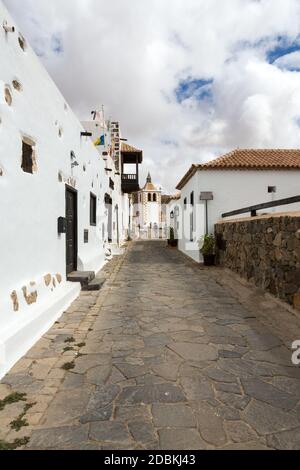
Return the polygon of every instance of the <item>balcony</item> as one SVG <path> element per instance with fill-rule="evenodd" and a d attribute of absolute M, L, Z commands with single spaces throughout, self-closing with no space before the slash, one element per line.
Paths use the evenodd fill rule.
<path fill-rule="evenodd" d="M 122 191 L 129 194 L 131 193 L 139 190 L 139 184 L 138 175 L 136 174 L 123 174 L 122 177 Z"/>

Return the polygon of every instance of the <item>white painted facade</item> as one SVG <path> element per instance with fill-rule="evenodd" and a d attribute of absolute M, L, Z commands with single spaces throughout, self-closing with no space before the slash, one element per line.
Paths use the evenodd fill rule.
<path fill-rule="evenodd" d="M 95 120 L 82 122 L 83 128 L 92 134 L 91 139 L 93 143 L 101 136 L 105 136 L 104 144 L 95 147 L 104 163 L 106 177 L 104 183 L 104 200 L 108 197 L 111 199 L 111 206 L 106 200 L 105 207 L 105 213 L 106 217 L 104 222 L 105 242 L 107 249 L 112 251 L 113 254 L 120 254 L 120 245 L 128 239 L 129 227 L 129 219 L 130 201 L 128 195 L 122 192 L 120 151 L 121 145 L 121 135 L 120 124 L 117 122 L 106 121 L 104 122 L 96 118 Z M 111 217 L 108 215 L 111 210 Z"/>
<path fill-rule="evenodd" d="M 205 201 L 200 201 L 200 192 L 212 192 L 214 200 L 208 202 L 208 233 L 214 233 L 214 224 L 221 219 L 221 214 L 253 205 L 294 196 L 300 195 L 300 170 L 229 170 L 215 169 L 213 170 L 198 170 L 181 190 L 180 208 L 179 249 L 198 262 L 202 261 L 202 257 L 199 252 L 198 242 L 206 231 Z M 278 207 L 264 210 L 263 212 L 280 212 L 300 210 L 300 202 L 292 205 Z M 268 193 L 268 186 L 276 186 L 276 193 Z M 189 205 L 192 192 L 194 195 L 194 206 Z M 193 232 L 191 238 L 191 214 L 193 214 Z M 184 202 L 186 198 L 187 203 L 186 208 Z"/>
<path fill-rule="evenodd" d="M 78 244 L 77 269 L 98 272 L 105 262 L 107 235 L 107 209 L 104 203 L 105 194 L 109 191 L 106 163 L 93 144 L 90 138 L 82 136 L 83 128 L 29 45 L 24 42 L 14 21 L 0 1 L 0 214 L 1 220 L 0 245 L 0 379 L 13 365 L 52 325 L 80 292 L 80 285 L 66 282 L 66 234 L 58 234 L 58 217 L 66 217 L 66 185 L 76 191 L 78 202 L 77 230 Z M 120 179 L 115 177 L 114 204 L 119 204 L 119 221 L 122 232 L 119 239 L 124 238 L 127 227 L 128 211 L 128 198 L 121 195 Z M 22 139 L 33 144 L 35 158 L 32 175 L 22 170 Z M 90 212 L 91 192 L 97 199 L 96 225 L 91 225 Z M 2 26 L 4 21 L 15 28 L 15 32 L 6 32 Z M 116 217 L 113 221 L 113 241 L 116 241 Z M 84 231 L 88 231 L 88 243 L 84 238 Z"/>

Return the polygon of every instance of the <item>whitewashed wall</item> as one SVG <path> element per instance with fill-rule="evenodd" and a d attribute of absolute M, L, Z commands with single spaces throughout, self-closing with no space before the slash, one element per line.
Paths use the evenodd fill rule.
<path fill-rule="evenodd" d="M 180 204 L 183 216 L 180 225 L 181 239 L 179 242 L 179 249 L 197 261 L 203 260 L 198 251 L 197 241 L 204 235 L 206 226 L 205 217 L 205 203 L 200 201 L 200 192 L 213 192 L 214 200 L 208 202 L 209 233 L 214 233 L 214 224 L 221 218 L 221 214 L 252 205 L 298 195 L 300 194 L 300 171 L 294 170 L 287 171 L 277 170 L 267 170 L 261 171 L 249 170 L 245 171 L 217 170 L 207 170 L 205 171 L 199 171 L 193 176 L 182 190 Z M 194 213 L 195 223 L 194 244 L 189 241 L 189 216 L 190 206 L 184 211 L 184 200 L 186 197 L 189 204 L 190 194 L 194 190 L 195 198 L 195 202 Z M 300 204 L 292 204 L 294 205 L 282 206 L 262 211 L 264 212 L 280 212 L 300 210 Z M 277 190 L 276 194 L 268 193 L 268 186 L 276 186 Z"/>
<path fill-rule="evenodd" d="M 122 187 L 121 174 L 115 166 L 114 160 L 110 154 L 111 137 L 109 129 L 104 129 L 98 120 L 81 122 L 83 126 L 88 132 L 92 133 L 91 141 L 93 142 L 102 135 L 105 135 L 105 145 L 95 147 L 100 157 L 108 171 L 105 171 L 105 178 L 103 187 L 104 193 L 109 195 L 112 199 L 112 243 L 110 244 L 106 243 L 106 248 L 111 247 L 114 254 L 117 254 L 121 244 L 127 239 L 129 226 L 129 200 L 128 195 L 122 192 Z M 104 215 L 101 224 L 104 223 L 105 229 L 105 240 L 107 241 L 108 237 L 107 224 L 107 208 L 104 208 Z M 114 189 L 109 188 L 109 177 L 114 181 Z M 119 227 L 119 241 L 118 238 L 118 225 Z M 103 152 L 109 153 L 103 156 Z M 115 209 L 118 205 L 118 211 Z M 106 123 L 110 126 L 109 122 Z"/>
<path fill-rule="evenodd" d="M 38 59 L 28 45 L 24 53 L 18 42 L 18 27 L 0 2 L 0 186 L 0 217 L 1 221 L 0 244 L 0 378 L 18 360 L 51 325 L 78 294 L 81 286 L 66 283 L 65 236 L 57 234 L 57 218 L 65 215 L 65 189 L 66 183 L 78 190 L 78 269 L 99 271 L 105 260 L 101 223 L 105 216 L 104 199 L 106 180 L 103 162 L 90 139 L 81 136 L 82 127 Z M 32 138 L 36 144 L 37 171 L 33 174 L 25 174 L 21 169 L 22 135 Z M 96 195 L 98 200 L 97 227 L 90 226 L 90 191 Z M 5 84 L 10 87 L 12 95 L 12 105 L 8 106 L 4 97 Z M 15 33 L 5 33 L 2 25 L 5 20 L 16 27 Z M 22 291 L 25 286 L 28 294 L 34 292 L 35 301 L 29 306 Z M 79 166 L 71 170 L 71 150 L 75 155 Z M 84 244 L 84 229 L 89 229 L 89 244 Z M 13 88 L 13 79 L 20 82 L 22 90 L 18 91 Z M 50 274 L 51 283 L 46 286 L 45 276 L 49 279 Z"/>

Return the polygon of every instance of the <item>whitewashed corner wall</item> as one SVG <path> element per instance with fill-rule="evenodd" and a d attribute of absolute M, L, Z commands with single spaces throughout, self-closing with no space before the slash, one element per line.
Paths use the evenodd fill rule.
<path fill-rule="evenodd" d="M 248 170 L 244 171 L 224 170 L 207 170 L 199 171 L 192 177 L 181 191 L 180 207 L 183 215 L 180 219 L 180 232 L 179 249 L 199 263 L 202 259 L 197 243 L 206 232 L 205 204 L 200 199 L 200 192 L 213 192 L 214 201 L 208 201 L 208 227 L 209 233 L 214 233 L 214 225 L 220 220 L 223 213 L 265 202 L 282 199 L 300 194 L 300 170 Z M 190 224 L 190 208 L 184 209 L 184 200 L 187 199 L 188 206 L 190 201 L 190 194 L 194 192 L 195 205 L 193 209 L 194 215 L 194 226 L 193 243 L 190 242 L 189 228 Z M 264 210 L 264 212 L 300 211 L 300 203 Z M 276 186 L 276 194 L 268 193 L 268 186 Z"/>
<path fill-rule="evenodd" d="M 103 162 L 90 139 L 81 136 L 83 128 L 28 44 L 22 49 L 22 43 L 17 26 L 0 1 L 0 216 L 1 220 L 0 245 L 0 377 L 4 375 L 10 368 L 54 322 L 79 293 L 79 285 L 66 282 L 66 256 L 65 235 L 57 235 L 57 218 L 65 215 L 65 188 L 67 183 L 78 191 L 78 269 L 98 271 L 105 261 L 102 231 L 102 223 L 105 219 L 104 199 L 106 180 Z M 21 169 L 22 137 L 28 138 L 35 143 L 36 167 L 33 174 L 26 173 Z M 90 192 L 96 195 L 98 203 L 96 227 L 90 226 Z M 2 27 L 4 20 L 16 28 L 15 32 L 6 33 Z M 71 152 L 73 152 L 78 166 L 71 168 Z M 84 229 L 89 230 L 89 243 L 84 243 Z M 5 89 L 10 89 L 11 105 L 5 98 Z"/>
<path fill-rule="evenodd" d="M 116 168 L 113 157 L 109 154 L 109 149 L 112 143 L 109 129 L 103 129 L 100 122 L 96 120 L 92 121 L 85 121 L 81 123 L 84 129 L 92 134 L 91 139 L 93 142 L 102 135 L 105 135 L 105 145 L 95 147 L 100 156 L 100 159 L 104 162 L 104 166 L 109 170 L 105 172 L 106 177 L 103 186 L 103 192 L 112 198 L 112 244 L 105 244 L 108 249 L 110 246 L 114 254 L 118 254 L 120 245 L 126 241 L 128 235 L 129 223 L 129 200 L 128 195 L 122 192 L 122 183 L 120 171 L 120 168 Z M 101 224 L 104 223 L 105 233 L 105 241 L 108 237 L 108 225 L 107 208 L 105 208 L 105 217 Z M 114 190 L 109 185 L 109 181 L 111 177 L 114 184 Z"/>

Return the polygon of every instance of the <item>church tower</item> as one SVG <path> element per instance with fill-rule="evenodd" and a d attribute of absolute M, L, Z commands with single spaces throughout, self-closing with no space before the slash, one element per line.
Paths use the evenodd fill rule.
<path fill-rule="evenodd" d="M 142 190 L 138 192 L 138 197 L 139 217 L 138 224 L 141 229 L 159 229 L 161 225 L 161 189 L 153 184 L 150 172 L 149 172 L 147 177 L 145 186 Z"/>

